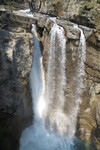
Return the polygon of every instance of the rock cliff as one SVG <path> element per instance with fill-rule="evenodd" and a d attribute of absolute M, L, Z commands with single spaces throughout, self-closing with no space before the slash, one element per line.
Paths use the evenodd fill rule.
<path fill-rule="evenodd" d="M 8 17 L 10 17 L 8 12 L 4 12 L 0 11 L 0 26 L 1 24 L 0 31 L 0 82 L 0 146 L 2 150 L 5 149 L 9 149 L 9 150 L 13 149 L 17 149 L 22 129 L 30 123 L 31 123 L 32 117 L 32 112 L 30 91 L 29 82 L 29 74 L 31 69 L 33 53 L 33 38 L 31 34 L 24 28 L 20 26 L 18 22 L 12 21 L 14 20 Z"/>
<path fill-rule="evenodd" d="M 0 134 L 1 148 L 5 150 L 18 149 L 19 140 L 22 130 L 32 122 L 32 106 L 29 82 L 29 75 L 31 70 L 33 53 L 33 38 L 31 32 L 31 24 L 34 23 L 36 24 L 38 35 L 41 42 L 41 47 L 43 51 L 44 68 L 46 73 L 47 65 L 48 51 L 50 43 L 50 37 L 49 35 L 52 23 L 49 17 L 56 16 L 57 18 L 57 23 L 64 28 L 66 37 L 67 65 L 67 73 L 68 85 L 67 89 L 66 98 L 70 98 L 71 93 L 74 83 L 71 83 L 71 79 L 75 73 L 75 68 L 77 61 L 77 51 L 79 44 L 80 32 L 73 27 L 73 23 L 77 23 L 81 29 L 83 29 L 86 39 L 86 50 L 85 73 L 84 82 L 85 86 L 81 104 L 77 120 L 77 130 L 76 135 L 85 141 L 90 142 L 93 146 L 97 145 L 100 150 L 100 22 L 99 18 L 100 16 L 100 5 L 99 1 L 67 0 L 49 0 L 51 1 L 43 0 L 44 1 L 37 0 L 29 0 L 16 2 L 14 0 L 13 3 L 9 0 L 10 5 L 4 1 L 0 2 L 1 6 L 0 7 L 0 69 L 0 123 Z M 29 5 L 35 17 L 27 16 L 19 11 L 17 10 L 29 8 Z M 66 104 L 65 107 L 66 110 Z"/>

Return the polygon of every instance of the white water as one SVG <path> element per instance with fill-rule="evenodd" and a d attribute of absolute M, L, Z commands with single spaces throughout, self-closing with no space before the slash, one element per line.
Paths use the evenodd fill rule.
<path fill-rule="evenodd" d="M 34 56 L 33 61 L 32 68 L 30 76 L 30 82 L 32 91 L 30 92 L 32 92 L 33 106 L 33 110 L 35 114 L 35 121 L 36 121 L 40 118 L 38 117 L 42 117 L 43 110 L 45 109 L 45 104 L 44 100 L 45 100 L 44 96 L 45 92 L 45 84 L 44 75 L 42 61 L 42 56 L 40 46 L 40 42 L 38 40 L 36 30 L 34 25 L 33 24 L 32 30 L 34 41 Z"/>
<path fill-rule="evenodd" d="M 48 62 L 48 66 L 47 77 L 46 88 L 45 86 L 45 82 L 42 61 L 42 56 L 40 47 L 40 43 L 37 37 L 35 26 L 33 25 L 32 31 L 34 39 L 34 55 L 32 68 L 30 76 L 32 93 L 33 105 L 34 117 L 34 121 L 33 125 L 29 127 L 24 130 L 21 136 L 20 143 L 20 150 L 74 150 L 74 146 L 73 141 L 76 125 L 75 126 L 74 122 L 76 119 L 78 111 L 80 100 L 81 102 L 81 97 L 83 85 L 83 81 L 82 76 L 84 75 L 85 45 L 85 40 L 82 30 L 78 28 L 81 31 L 80 44 L 78 51 L 79 57 L 77 75 L 77 83 L 75 95 L 75 105 L 70 115 L 65 114 L 64 111 L 64 105 L 65 99 L 64 95 L 66 83 L 66 74 L 65 70 L 66 60 L 66 42 L 64 33 L 64 29 L 56 24 L 56 22 L 55 22 L 51 30 L 51 36 L 49 53 Z M 76 95 L 79 94 L 78 96 Z"/>
<path fill-rule="evenodd" d="M 78 28 L 78 26 L 76 25 L 73 26 L 80 31 L 80 42 L 78 50 L 78 61 L 77 66 L 76 79 L 77 83 L 76 84 L 75 99 L 75 103 L 76 101 L 75 105 L 76 105 L 75 109 L 76 111 L 75 116 L 77 116 L 77 114 L 79 107 L 80 102 L 81 104 L 82 99 L 81 98 L 83 91 L 84 87 L 83 78 L 85 74 L 84 68 L 84 64 L 86 57 L 86 43 L 84 34 L 82 30 L 83 29 Z"/>
<path fill-rule="evenodd" d="M 55 126 L 59 133 L 63 135 L 66 131 L 66 117 L 63 110 L 64 110 L 64 103 L 65 99 L 64 95 L 66 82 L 66 77 L 65 70 L 66 60 L 65 62 L 66 56 L 66 39 L 64 33 L 64 29 L 56 24 L 57 23 L 54 23 L 52 28 L 51 31 L 50 47 L 49 52 L 48 64 L 47 79 L 46 93 L 47 107 L 48 113 L 47 117 L 49 118 L 50 128 L 51 130 L 55 130 L 56 129 L 52 127 Z"/>
<path fill-rule="evenodd" d="M 20 10 L 18 11 L 22 13 L 20 14 L 22 14 L 29 17 L 33 18 L 33 15 L 30 9 L 25 9 L 27 10 Z"/>
<path fill-rule="evenodd" d="M 77 116 L 78 114 L 80 104 L 82 101 L 82 96 L 84 87 L 83 78 L 85 74 L 84 68 L 84 64 L 86 56 L 86 46 L 85 37 L 83 32 L 80 28 L 79 29 L 77 25 L 74 25 L 74 28 L 80 31 L 80 41 L 78 50 L 77 52 L 78 54 L 77 61 L 78 59 L 77 64 L 77 68 L 76 73 L 74 78 L 75 79 L 71 81 L 75 84 L 73 84 L 75 87 L 75 91 L 73 92 L 73 96 L 71 100 L 72 101 L 72 105 L 69 111 L 70 112 L 68 117 L 69 117 L 70 126 L 68 131 L 69 135 L 73 135 L 71 136 L 73 137 L 76 131 Z"/>

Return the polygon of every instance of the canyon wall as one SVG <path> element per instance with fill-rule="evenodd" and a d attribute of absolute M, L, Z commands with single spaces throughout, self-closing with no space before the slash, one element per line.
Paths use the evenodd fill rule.
<path fill-rule="evenodd" d="M 57 16 L 57 23 L 64 28 L 66 37 L 66 46 L 67 60 L 66 64 L 67 87 L 65 97 L 70 99 L 74 83 L 71 82 L 72 77 L 75 75 L 75 69 L 77 61 L 77 52 L 79 44 L 80 34 L 78 30 L 73 27 L 73 23 L 77 23 L 81 29 L 83 29 L 86 39 L 86 58 L 85 65 L 84 90 L 82 97 L 82 101 L 77 119 L 76 136 L 84 140 L 89 141 L 95 148 L 95 144 L 100 147 L 100 18 L 100 4 L 95 1 L 82 1 L 64 0 L 38 1 L 29 1 L 27 0 L 21 3 L 12 2 L 10 6 L 7 4 L 0 6 L 0 69 L 0 131 L 0 135 L 1 147 L 5 150 L 18 149 L 18 146 L 21 133 L 24 128 L 31 124 L 32 120 L 32 109 L 31 94 L 29 82 L 29 76 L 31 69 L 32 65 L 33 47 L 33 38 L 31 32 L 31 25 L 32 23 L 36 24 L 38 35 L 41 42 L 41 46 L 43 54 L 43 58 L 45 73 L 47 69 L 48 50 L 50 45 L 50 37 L 49 35 L 52 24 L 52 22 L 50 19 L 51 16 Z M 17 10 L 28 8 L 29 6 L 34 14 L 34 18 L 24 15 Z M 68 105 L 65 104 L 65 111 Z"/>

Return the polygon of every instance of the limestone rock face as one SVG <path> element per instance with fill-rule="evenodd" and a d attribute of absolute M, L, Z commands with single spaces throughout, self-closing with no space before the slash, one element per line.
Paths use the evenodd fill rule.
<path fill-rule="evenodd" d="M 82 97 L 82 102 L 80 106 L 77 123 L 77 130 L 76 135 L 81 137 L 80 138 L 89 142 L 94 145 L 97 144 L 99 147 L 100 135 L 100 108 L 100 59 L 100 45 L 98 33 L 95 28 L 93 29 L 86 27 L 80 25 L 79 27 L 82 29 L 85 35 L 86 39 L 86 53 L 85 70 L 84 87 L 85 85 Z M 72 23 L 65 20 L 60 20 L 59 18 L 55 21 L 65 29 L 66 41 L 67 63 L 66 61 L 67 67 L 66 65 L 67 73 L 67 90 L 66 99 L 70 99 L 71 98 L 72 90 L 74 85 L 71 80 L 72 78 L 75 74 L 75 70 L 77 59 L 77 52 L 79 44 L 80 34 L 80 32 L 74 28 Z M 49 20 L 51 19 L 47 19 L 47 21 L 44 26 L 43 37 L 42 35 L 43 51 L 44 64 L 45 72 L 47 69 L 48 52 L 50 45 L 50 40 L 49 33 L 52 25 L 52 21 Z M 43 22 L 39 21 L 41 20 L 37 20 L 37 24 L 41 27 L 43 27 Z M 65 109 L 67 109 L 67 104 L 65 104 Z"/>
<path fill-rule="evenodd" d="M 71 79 L 75 74 L 75 69 L 77 61 L 77 50 L 79 45 L 80 33 L 78 30 L 73 27 L 72 21 L 79 24 L 79 26 L 83 31 L 85 35 L 86 39 L 86 50 L 85 73 L 84 81 L 85 87 L 84 92 L 82 96 L 82 103 L 81 103 L 77 121 L 77 130 L 76 135 L 82 139 L 96 144 L 100 146 L 100 26 L 98 16 L 91 19 L 90 11 L 84 13 L 80 15 L 79 13 L 79 9 L 84 3 L 84 1 L 62 0 L 51 0 L 49 1 L 45 0 L 41 1 L 37 0 L 37 1 L 26 0 L 24 4 L 12 4 L 13 12 L 7 8 L 5 11 L 0 9 L 0 72 L 0 124 L 1 122 L 0 128 L 3 129 L 5 135 L 6 133 L 6 138 L 3 137 L 1 141 L 3 149 L 8 150 L 18 149 L 18 145 L 21 133 L 23 129 L 31 123 L 32 119 L 32 107 L 31 92 L 29 84 L 29 76 L 31 69 L 32 65 L 33 51 L 33 38 L 30 30 L 32 23 L 36 24 L 38 35 L 40 40 L 43 53 L 43 60 L 45 72 L 47 71 L 48 52 L 50 45 L 50 30 L 52 26 L 52 22 L 50 19 L 51 16 L 57 16 L 57 23 L 64 28 L 65 32 L 66 39 L 67 65 L 67 80 L 68 84 L 66 98 L 70 98 L 71 92 L 73 87 L 70 83 Z M 21 14 L 22 13 L 15 10 L 28 8 L 28 2 L 34 14 L 34 18 L 29 17 Z M 6 148 L 5 143 L 9 143 Z M 71 21 L 67 21 L 65 18 L 69 19 Z M 95 8 L 99 7 L 96 4 Z M 8 128 L 7 133 L 5 128 Z M 67 107 L 65 104 L 65 109 Z"/>
<path fill-rule="evenodd" d="M 2 12 L 1 18 L 1 20 L 3 16 L 3 21 L 2 26 L 0 30 L 0 131 L 2 131 L 2 135 L 0 132 L 0 144 L 1 149 L 8 149 L 10 150 L 15 148 L 16 150 L 18 147 L 18 145 L 20 137 L 22 130 L 30 124 L 31 124 L 32 118 L 32 105 L 30 88 L 29 83 L 29 76 L 31 69 L 33 54 L 33 38 L 32 34 L 28 32 L 23 28 L 20 27 L 22 26 L 14 26 L 12 23 L 12 26 L 6 24 L 6 20 L 7 18 L 4 19 L 4 15 Z M 11 20 L 8 21 L 11 23 Z"/>
<path fill-rule="evenodd" d="M 86 53 L 85 70 L 84 85 L 84 89 L 82 97 L 82 102 L 80 106 L 77 123 L 77 129 L 76 136 L 80 136 L 80 138 L 84 140 L 89 142 L 95 146 L 96 143 L 99 147 L 100 145 L 99 143 L 100 139 L 100 114 L 99 116 L 100 110 L 100 61 L 100 45 L 98 33 L 95 29 L 90 28 L 86 27 L 80 25 L 79 27 L 82 29 L 85 35 L 86 39 Z M 55 21 L 65 29 L 66 41 L 67 63 L 66 61 L 67 67 L 66 65 L 67 73 L 67 90 L 66 99 L 70 99 L 71 98 L 72 90 L 74 86 L 74 83 L 70 83 L 72 82 L 71 80 L 72 78 L 75 74 L 75 69 L 77 61 L 77 52 L 79 44 L 80 34 L 80 32 L 74 28 L 72 23 L 65 20 L 60 20 L 59 18 Z M 45 22 L 44 28 L 43 35 L 41 40 L 43 44 L 43 52 L 44 64 L 45 72 L 47 69 L 48 52 L 50 45 L 50 38 L 49 33 L 52 25 L 52 21 L 48 21 L 50 20 L 48 18 L 46 24 Z M 43 27 L 43 22 L 40 21 L 40 19 L 36 21 L 40 28 L 41 27 Z M 67 111 L 67 105 L 65 102 L 65 108 Z M 38 27 L 37 33 L 39 31 Z"/>

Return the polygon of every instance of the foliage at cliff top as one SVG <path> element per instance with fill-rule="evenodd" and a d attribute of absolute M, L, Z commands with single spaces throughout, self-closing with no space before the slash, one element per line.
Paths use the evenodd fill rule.
<path fill-rule="evenodd" d="M 89 11 L 94 8 L 94 3 L 87 2 L 82 6 L 81 6 L 79 10 L 79 14 L 85 13 L 85 12 Z"/>
<path fill-rule="evenodd" d="M 100 4 L 100 0 L 96 0 L 98 1 L 96 2 Z"/>
<path fill-rule="evenodd" d="M 25 1 L 23 0 L 1 0 L 0 3 L 1 4 L 6 4 L 14 2 L 23 3 Z"/>
<path fill-rule="evenodd" d="M 81 6 L 80 4 L 79 10 L 79 14 L 82 15 L 83 14 L 84 15 L 85 14 L 89 14 L 90 17 L 97 17 L 97 16 L 99 12 L 100 4 L 99 6 L 100 0 L 94 0 L 96 1 L 92 0 L 85 0 Z"/>

